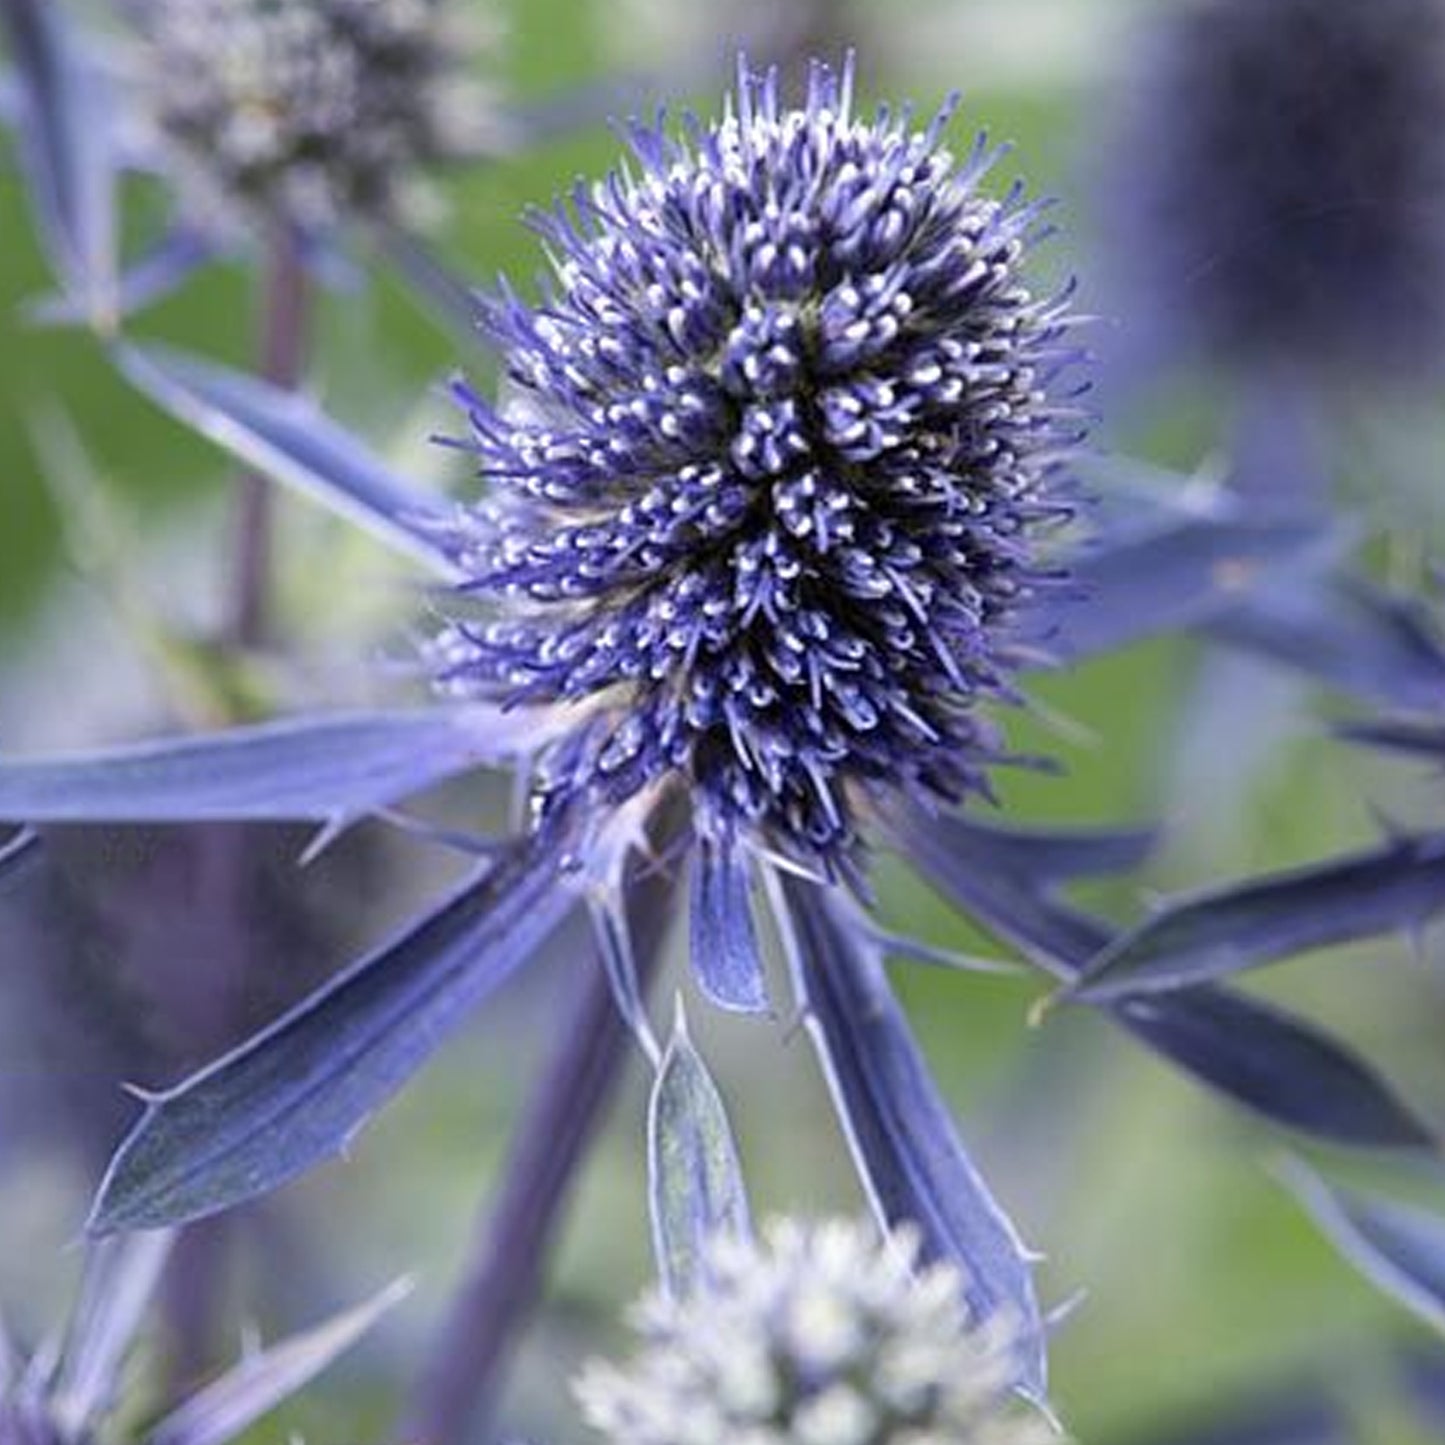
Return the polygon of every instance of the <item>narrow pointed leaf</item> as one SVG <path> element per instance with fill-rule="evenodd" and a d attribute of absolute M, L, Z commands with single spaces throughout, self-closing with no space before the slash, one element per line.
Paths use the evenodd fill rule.
<path fill-rule="evenodd" d="M 438 540 L 438 528 L 450 514 L 446 500 L 413 490 L 373 453 L 305 396 L 164 346 L 121 343 L 113 347 L 113 356 L 128 379 L 162 408 L 245 463 L 365 527 L 384 542 L 416 558 L 443 575 L 451 575 L 451 567 Z"/>
<path fill-rule="evenodd" d="M 980 1322 L 999 1316 L 1018 1331 L 1015 1359 L 1018 1391 L 1042 1403 L 1047 1394 L 1045 1332 L 1032 1278 L 1029 1253 L 967 1153 L 891 990 L 878 952 L 827 890 L 788 877 L 781 882 L 794 939 L 798 991 L 808 1010 L 808 1025 L 857 1164 L 878 1214 L 890 1227 L 912 1222 L 921 1232 L 926 1258 L 950 1260 L 963 1270 L 968 1308 Z"/>
<path fill-rule="evenodd" d="M 557 927 L 575 900 L 576 879 L 560 876 L 556 839 L 522 841 L 492 869 L 332 980 L 270 1027 L 199 1073 L 151 1101 L 110 1165 L 88 1225 L 92 1234 L 161 1226 L 202 1217 L 268 1192 L 338 1152 L 444 1041 L 469 1010 L 505 981 Z"/>
<path fill-rule="evenodd" d="M 1216 639 L 1250 649 L 1367 703 L 1390 708 L 1436 710 L 1445 705 L 1445 640 L 1417 602 L 1392 595 L 1362 579 L 1328 574 L 1287 578 L 1284 584 L 1252 589 L 1240 604 L 1210 619 L 1207 631 Z"/>
<path fill-rule="evenodd" d="M 399 1280 L 366 1302 L 306 1332 L 287 1339 L 243 1360 L 164 1418 L 147 1433 L 146 1445 L 222 1445 L 237 1438 L 251 1425 L 296 1393 L 351 1347 L 409 1292 L 409 1283 Z"/>
<path fill-rule="evenodd" d="M 933 819 L 934 832 L 960 864 L 1005 872 L 1041 885 L 1133 871 L 1145 862 L 1159 842 L 1158 830 L 1150 827 L 1124 828 L 1020 828 L 985 822 L 961 813 L 941 813 Z"/>
<path fill-rule="evenodd" d="M 62 1352 L 58 1374 L 51 1393 L 51 1411 L 64 1439 L 89 1439 L 98 1415 L 112 1404 L 121 1368 L 155 1292 L 175 1238 L 171 1231 L 161 1231 L 90 1243 L 81 1292 Z"/>
<path fill-rule="evenodd" d="M 1283 571 L 1302 573 L 1322 563 L 1334 550 L 1333 534 L 1316 524 L 1254 521 L 1229 515 L 1188 517 L 1145 531 L 1103 538 L 1060 563 L 1068 578 L 1065 587 L 1043 594 L 1026 609 L 1017 627 L 1023 639 L 1043 644 L 1055 657 L 1075 662 L 1161 634 L 1204 624 Z"/>
<path fill-rule="evenodd" d="M 457 274 L 420 239 L 394 226 L 379 227 L 376 234 L 381 250 L 413 293 L 436 318 L 478 349 L 482 348 L 481 311 L 476 288 Z"/>
<path fill-rule="evenodd" d="M 1435 721 L 1387 720 L 1376 722 L 1343 725 L 1337 731 L 1340 736 L 1351 742 L 1424 759 L 1445 763 L 1445 723 Z"/>
<path fill-rule="evenodd" d="M 218 247 L 214 240 L 186 226 L 176 226 L 136 263 L 121 274 L 115 285 L 114 313 L 117 318 L 127 317 L 171 295 L 201 268 L 218 257 Z M 32 323 L 45 326 L 75 325 L 90 321 L 82 299 L 68 293 L 39 298 L 24 307 L 25 318 Z"/>
<path fill-rule="evenodd" d="M 721 1095 L 688 1033 L 680 1000 L 674 1029 L 653 1085 L 648 1114 L 649 1199 L 655 1252 L 663 1287 L 674 1296 L 685 1297 L 702 1285 L 702 1259 L 707 1241 L 720 1235 L 747 1236 L 752 1226 L 739 1158 Z"/>
<path fill-rule="evenodd" d="M 1271 1005 L 1214 985 L 1106 1004 L 1105 1012 L 1143 1043 L 1189 1075 L 1277 1125 L 1333 1141 L 1365 1147 L 1436 1147 L 1438 1138 L 1363 1060 L 1318 1028 Z M 965 850 L 954 852 L 958 835 L 939 818 L 917 811 L 893 825 L 897 845 L 936 887 L 991 933 L 1014 946 L 1036 966 L 1064 982 L 1076 979 L 1091 960 L 1108 949 L 1113 937 L 1110 927 Z"/>
<path fill-rule="evenodd" d="M 1313 949 L 1419 927 L 1445 907 L 1445 834 L 1429 834 L 1392 841 L 1383 848 L 1176 900 L 1107 947 L 1086 969 L 1074 996 L 1094 1004 L 1140 994 L 1186 988 Z"/>
<path fill-rule="evenodd" d="M 514 755 L 527 741 L 527 720 L 519 714 L 502 715 L 485 708 L 439 706 L 386 712 L 325 714 L 74 754 L 0 762 L 0 818 L 29 823 L 174 822 L 217 820 L 330 820 L 380 808 L 461 772 Z"/>
<path fill-rule="evenodd" d="M 725 1009 L 748 1013 L 767 1012 L 769 1000 L 752 913 L 747 862 L 737 849 L 701 840 L 695 848 L 691 867 L 690 950 L 694 974 L 703 993 L 710 1001 Z"/>
<path fill-rule="evenodd" d="M 1375 1070 L 1318 1028 L 1265 1002 L 1216 987 L 1200 987 L 1173 995 L 1157 995 L 1123 1000 L 1111 1010 L 1121 1024 L 1177 1066 L 1277 1124 L 1341 1144 L 1365 1148 L 1438 1149 L 1442 1139 L 1402 1102 Z"/>
<path fill-rule="evenodd" d="M 107 326 L 113 318 L 116 241 L 114 102 L 106 76 L 88 60 L 67 23 L 64 7 L 51 0 L 2 0 L 0 18 L 14 60 L 18 94 L 19 149 L 33 205 L 57 275 L 91 320 Z"/>
<path fill-rule="evenodd" d="M 1368 1195 L 1332 1187 L 1300 1162 L 1291 1160 L 1284 1176 L 1321 1228 L 1340 1251 L 1368 1280 L 1435 1328 L 1445 1333 L 1445 1216 Z"/>

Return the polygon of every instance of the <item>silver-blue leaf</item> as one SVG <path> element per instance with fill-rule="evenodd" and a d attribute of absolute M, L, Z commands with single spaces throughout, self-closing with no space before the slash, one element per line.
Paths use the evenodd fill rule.
<path fill-rule="evenodd" d="M 1364 579 L 1336 574 L 1288 578 L 1281 584 L 1252 589 L 1237 607 L 1228 608 L 1208 622 L 1207 631 L 1211 637 L 1253 651 L 1364 702 L 1388 708 L 1438 711 L 1445 703 L 1445 640 L 1424 609 L 1415 601 L 1386 592 Z"/>
<path fill-rule="evenodd" d="M 1306 575 L 1333 556 L 1337 543 L 1333 532 L 1316 523 L 1258 520 L 1226 514 L 1188 517 L 1102 536 L 1059 561 L 1066 578 L 1059 588 L 1044 591 L 1023 609 L 1016 627 L 1021 639 L 1042 645 L 1052 656 L 1072 663 L 1174 630 L 1202 625 L 1235 606 L 1267 580 Z"/>
<path fill-rule="evenodd" d="M 1145 994 L 1188 988 L 1309 950 L 1420 927 L 1445 907 L 1445 833 L 1394 839 L 1381 848 L 1192 895 L 1174 901 L 1103 949 L 1068 992 L 1085 1002 L 1102 1003 Z"/>
<path fill-rule="evenodd" d="M 33 204 L 57 277 L 93 324 L 109 329 L 115 317 L 115 278 L 117 245 L 116 178 L 118 167 L 113 109 L 116 102 L 105 74 L 88 59 L 67 21 L 64 7 L 53 0 L 3 0 L 0 15 L 15 64 L 20 154 Z"/>
<path fill-rule="evenodd" d="M 673 1032 L 660 1064 L 650 1098 L 648 1118 L 649 1199 L 655 1254 L 663 1287 L 676 1296 L 688 1296 L 704 1283 L 702 1264 L 707 1242 L 721 1235 L 748 1236 L 751 1228 L 747 1197 L 737 1150 L 721 1095 L 689 1035 L 679 999 Z"/>
<path fill-rule="evenodd" d="M 575 904 L 576 876 L 561 874 L 557 839 L 542 837 L 518 842 L 492 869 L 341 973 L 258 1035 L 179 1085 L 149 1100 L 144 1114 L 110 1164 L 87 1226 L 92 1234 L 160 1227 L 204 1217 L 270 1191 L 344 1149 L 351 1138 L 429 1057 L 470 1010 L 529 959 Z"/>
<path fill-rule="evenodd" d="M 410 1285 L 404 1280 L 395 1282 L 365 1302 L 310 1329 L 247 1356 L 147 1430 L 145 1445 L 223 1445 L 238 1438 L 247 1428 L 296 1393 L 349 1349 L 409 1292 Z"/>
<path fill-rule="evenodd" d="M 1042 1404 L 1048 1395 L 1045 1329 L 1033 1284 L 1031 1256 L 967 1153 L 889 985 L 877 947 L 832 890 L 787 877 L 781 883 L 798 992 L 857 1166 L 878 1214 L 890 1227 L 911 1223 L 920 1230 L 925 1258 L 950 1260 L 963 1270 L 968 1308 L 979 1321 L 1000 1317 L 1015 1331 L 1016 1389 Z"/>
<path fill-rule="evenodd" d="M 1285 1179 L 1341 1254 L 1375 1285 L 1438 1330 L 1445 1332 L 1445 1216 L 1378 1197 L 1332 1187 L 1300 1161 L 1290 1160 L 1283 1171 Z"/>
<path fill-rule="evenodd" d="M 1278 1125 L 1337 1142 L 1369 1147 L 1434 1149 L 1440 1140 L 1370 1066 L 1320 1029 L 1269 1004 L 1215 985 L 1120 1001 L 1104 1011 L 1141 1042 L 1200 1081 Z M 958 819 L 914 811 L 891 825 L 895 842 L 925 877 L 988 931 L 1018 949 L 1034 965 L 1067 984 L 1110 945 L 1114 934 L 1105 924 L 1052 895 L 1030 875 L 993 865 Z M 1022 854 L 998 856 L 1026 862 Z"/>
<path fill-rule="evenodd" d="M 438 537 L 451 511 L 445 499 L 414 490 L 364 445 L 305 396 L 186 353 L 156 344 L 117 343 L 112 349 L 115 362 L 130 381 L 163 409 L 243 462 L 366 528 L 381 540 L 449 578 L 454 572 Z"/>
<path fill-rule="evenodd" d="M 763 965 L 752 914 L 747 861 L 738 848 L 700 839 L 693 851 L 690 885 L 690 954 L 695 977 L 703 994 L 717 1006 L 736 1012 L 759 1013 L 768 1011 L 769 1003 Z"/>
<path fill-rule="evenodd" d="M 357 816 L 397 801 L 456 774 L 512 756 L 526 742 L 526 716 L 464 705 L 371 712 L 322 714 L 78 753 L 0 762 L 0 819 L 26 823 L 169 822 L 268 820 L 329 821 Z"/>

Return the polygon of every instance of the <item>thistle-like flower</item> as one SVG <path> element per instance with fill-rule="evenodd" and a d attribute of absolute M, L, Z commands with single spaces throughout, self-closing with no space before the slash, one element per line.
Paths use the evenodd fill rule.
<path fill-rule="evenodd" d="M 1119 246 L 1134 282 L 1148 281 L 1163 324 L 1190 332 L 1192 342 L 1219 361 L 1343 368 L 1370 376 L 1440 363 L 1445 353 L 1445 7 L 1435 0 L 1190 0 L 1167 19 L 1139 65 L 1141 94 L 1121 160 L 1123 212 L 1136 214 L 1135 233 Z"/>
<path fill-rule="evenodd" d="M 982 1331 L 967 1323 L 959 1271 L 948 1263 L 917 1269 L 917 1238 L 905 1228 L 881 1243 L 872 1229 L 843 1220 L 809 1224 L 774 1220 L 762 1242 L 717 1236 L 705 1256 L 705 1285 L 687 1298 L 651 1297 L 636 1312 L 644 1350 L 626 1367 L 595 1363 L 579 1378 L 578 1393 L 588 1421 L 617 1445 L 932 1445 L 1039 1445 L 1056 1438 L 1038 1415 L 1010 1396 L 1009 1340 L 1001 1323 Z"/>
<path fill-rule="evenodd" d="M 997 744 L 976 705 L 1008 691 L 1002 622 L 1034 580 L 1035 535 L 1062 508 L 1061 460 L 1077 436 L 1078 415 L 1058 386 L 1070 361 L 1065 300 L 1036 297 L 1019 273 L 1036 207 L 986 196 L 978 185 L 994 156 L 981 145 L 959 166 L 941 143 L 948 110 L 917 131 L 908 113 L 853 114 L 851 66 L 839 76 L 815 66 L 805 106 L 781 110 L 774 78 L 741 77 L 734 109 L 714 128 L 693 125 L 685 139 L 634 126 L 635 164 L 542 222 L 553 249 L 556 293 L 535 311 L 508 296 L 488 311 L 514 389 L 499 408 L 461 387 L 491 498 L 466 514 L 455 535 L 456 560 L 485 616 L 452 626 L 438 646 L 444 688 L 455 695 L 571 705 L 576 723 L 542 760 L 540 807 L 612 808 L 675 779 L 686 787 L 701 838 L 729 848 L 736 839 L 830 874 L 849 868 L 870 797 L 900 791 L 951 801 L 979 788 Z"/>
<path fill-rule="evenodd" d="M 435 163 L 474 155 L 486 143 L 487 100 L 467 71 L 473 47 L 451 0 L 125 0 L 142 37 L 143 95 L 153 122 L 200 201 L 280 215 L 308 229 L 322 228 L 344 212 L 391 219 L 414 204 L 419 171 Z"/>

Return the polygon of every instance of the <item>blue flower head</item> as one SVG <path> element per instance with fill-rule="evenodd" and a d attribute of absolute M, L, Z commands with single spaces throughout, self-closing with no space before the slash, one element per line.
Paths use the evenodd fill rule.
<path fill-rule="evenodd" d="M 634 163 L 543 219 L 556 286 L 537 309 L 507 294 L 488 309 L 490 329 L 506 349 L 510 392 L 496 408 L 461 386 L 490 495 L 457 525 L 454 551 L 482 615 L 458 620 L 438 643 L 443 687 L 457 694 L 570 705 L 577 722 L 541 761 L 538 808 L 614 806 L 681 779 L 702 838 L 736 838 L 834 873 L 855 850 L 860 812 L 880 789 L 955 799 L 980 787 L 996 742 L 976 705 L 1008 691 L 1004 620 L 1037 576 L 1031 554 L 1039 526 L 1062 511 L 1064 461 L 1079 420 L 1058 380 L 1070 362 L 1066 299 L 1036 296 L 1019 272 L 1038 207 L 984 195 L 979 184 L 994 157 L 980 144 L 960 166 L 942 144 L 950 107 L 917 130 L 908 111 L 855 114 L 851 63 L 839 74 L 815 65 L 802 108 L 782 109 L 775 77 L 740 76 L 734 104 L 717 125 L 630 129 Z"/>
<path fill-rule="evenodd" d="M 1431 0 L 1191 0 L 1171 13 L 1139 60 L 1139 94 L 1120 161 L 1122 210 L 1134 234 L 1118 238 L 1126 285 L 1148 284 L 1161 322 L 1217 361 L 1342 368 L 1369 376 L 1407 371 L 1445 360 L 1445 6 Z"/>

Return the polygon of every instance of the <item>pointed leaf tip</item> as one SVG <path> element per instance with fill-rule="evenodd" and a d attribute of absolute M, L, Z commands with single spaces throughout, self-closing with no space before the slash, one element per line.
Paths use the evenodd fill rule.
<path fill-rule="evenodd" d="M 969 1156 L 889 985 L 875 945 L 830 889 L 783 877 L 779 889 L 783 926 L 800 995 L 809 1010 L 808 1025 L 854 1158 L 876 1212 L 890 1228 L 909 1223 L 920 1229 L 926 1258 L 950 1260 L 963 1271 L 967 1304 L 977 1321 L 1004 1318 L 1017 1330 L 1015 1389 L 1043 1405 L 1047 1398 L 1046 1332 L 1032 1279 L 1031 1255 Z"/>
<path fill-rule="evenodd" d="M 1440 1332 L 1445 1333 L 1445 1216 L 1370 1195 L 1335 1188 L 1298 1159 L 1288 1158 L 1279 1168 L 1280 1175 L 1341 1254 L 1375 1285 Z"/>
<path fill-rule="evenodd" d="M 700 1285 L 703 1253 L 709 1240 L 721 1234 L 749 1235 L 750 1217 L 740 1162 L 722 1098 L 688 1032 L 681 998 L 677 999 L 673 1031 L 655 1079 L 648 1114 L 649 1199 L 656 1259 L 664 1288 L 675 1296 L 687 1296 Z"/>
<path fill-rule="evenodd" d="M 1445 834 L 1424 834 L 1396 839 L 1381 848 L 1176 899 L 1104 949 L 1068 991 L 1077 1000 L 1093 1004 L 1113 1003 L 1127 997 L 1188 988 L 1315 949 L 1420 927 L 1445 907 Z"/>
<path fill-rule="evenodd" d="M 471 1008 L 508 978 L 554 930 L 575 902 L 577 880 L 559 873 L 554 839 L 521 841 L 491 869 L 330 981 L 260 1034 L 151 1103 L 109 1165 L 87 1227 L 92 1236 L 180 1223 L 215 1213 L 268 1192 L 340 1152 L 357 1131 L 431 1055 Z"/>

